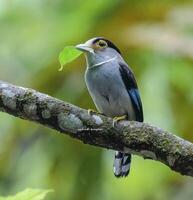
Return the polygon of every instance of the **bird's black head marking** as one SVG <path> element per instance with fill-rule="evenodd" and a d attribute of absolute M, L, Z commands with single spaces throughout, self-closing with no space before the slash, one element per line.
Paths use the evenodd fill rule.
<path fill-rule="evenodd" d="M 110 41 L 102 37 L 100 37 L 96 38 L 93 42 L 93 44 L 97 43 L 98 41 L 103 40 L 107 43 L 108 47 L 109 47 L 115 50 L 120 54 L 121 54 L 121 51 Z"/>

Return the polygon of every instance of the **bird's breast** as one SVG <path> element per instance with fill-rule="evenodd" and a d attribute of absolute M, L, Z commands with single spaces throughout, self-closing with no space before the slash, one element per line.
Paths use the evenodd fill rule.
<path fill-rule="evenodd" d="M 87 69 L 87 70 L 85 74 L 85 79 L 87 87 L 92 98 L 98 110 L 106 115 L 111 117 L 124 115 L 126 114 L 133 115 L 133 111 L 130 98 L 122 80 L 120 75 L 119 68 L 118 64 L 113 66 L 108 64 L 104 64 L 104 65 L 96 67 L 97 68 Z"/>

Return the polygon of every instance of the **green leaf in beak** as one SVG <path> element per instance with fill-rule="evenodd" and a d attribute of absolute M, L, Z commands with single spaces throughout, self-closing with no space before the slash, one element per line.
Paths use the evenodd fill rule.
<path fill-rule="evenodd" d="M 59 61 L 61 66 L 59 70 L 60 71 L 62 71 L 65 64 L 66 65 L 68 63 L 72 62 L 74 60 L 82 54 L 84 52 L 82 52 L 78 50 L 73 46 L 67 46 L 60 52 L 59 57 Z"/>

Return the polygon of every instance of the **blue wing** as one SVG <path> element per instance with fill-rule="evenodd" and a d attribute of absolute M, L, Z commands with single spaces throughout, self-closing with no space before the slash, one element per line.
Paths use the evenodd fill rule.
<path fill-rule="evenodd" d="M 143 110 L 141 101 L 140 97 L 139 92 L 135 78 L 132 72 L 125 63 L 120 63 L 120 66 L 119 70 L 125 86 L 131 99 L 132 103 L 135 113 L 136 117 L 136 121 L 144 122 L 143 121 Z"/>

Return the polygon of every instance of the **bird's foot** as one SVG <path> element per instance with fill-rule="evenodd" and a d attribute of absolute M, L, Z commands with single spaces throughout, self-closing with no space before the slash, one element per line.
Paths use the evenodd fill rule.
<path fill-rule="evenodd" d="M 123 116 L 114 117 L 113 120 L 113 127 L 115 127 L 116 123 L 123 120 L 127 119 L 127 115 L 123 115 Z"/>
<path fill-rule="evenodd" d="M 88 115 L 91 116 L 94 114 L 102 114 L 92 109 L 88 109 Z"/>

